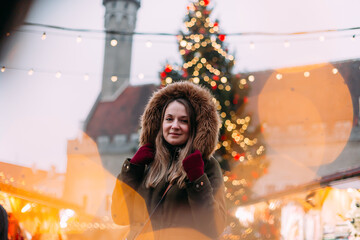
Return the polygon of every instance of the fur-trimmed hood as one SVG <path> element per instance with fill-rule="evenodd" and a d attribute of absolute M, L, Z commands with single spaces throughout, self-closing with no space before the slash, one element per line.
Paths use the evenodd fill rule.
<path fill-rule="evenodd" d="M 220 118 L 213 101 L 213 97 L 209 91 L 209 90 L 189 82 L 176 82 L 165 87 L 155 92 L 149 101 L 141 118 L 141 124 L 140 145 L 143 145 L 147 143 L 151 143 L 155 145 L 155 140 L 161 125 L 161 116 L 164 105 L 165 105 L 169 99 L 183 98 L 187 99 L 195 110 L 196 118 L 196 133 L 193 144 L 194 148 L 200 150 L 206 160 L 211 156 L 215 149 L 218 139 L 218 135 L 220 123 Z"/>

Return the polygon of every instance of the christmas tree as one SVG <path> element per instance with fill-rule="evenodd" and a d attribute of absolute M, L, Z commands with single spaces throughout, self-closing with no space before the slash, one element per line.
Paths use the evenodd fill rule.
<path fill-rule="evenodd" d="M 164 86 L 173 82 L 187 80 L 204 86 L 210 89 L 212 93 L 222 120 L 222 124 L 216 154 L 224 171 L 224 180 L 226 188 L 226 197 L 229 212 L 235 211 L 236 207 L 250 200 L 252 195 L 251 189 L 257 179 L 266 173 L 268 164 L 264 160 L 265 149 L 261 137 L 261 126 L 251 126 L 251 116 L 243 112 L 248 100 L 247 96 L 249 92 L 249 81 L 253 81 L 253 76 L 244 74 L 233 74 L 232 69 L 235 63 L 235 58 L 228 53 L 228 49 L 225 43 L 226 35 L 220 34 L 218 21 L 211 22 L 210 15 L 212 11 L 209 7 L 209 0 L 196 0 L 188 6 L 185 21 L 186 31 L 179 34 L 177 38 L 179 45 L 179 51 L 183 60 L 183 65 L 173 65 L 167 64 L 160 74 L 161 84 Z M 229 225 L 234 233 L 243 234 L 244 230 L 238 222 L 229 217 Z"/>

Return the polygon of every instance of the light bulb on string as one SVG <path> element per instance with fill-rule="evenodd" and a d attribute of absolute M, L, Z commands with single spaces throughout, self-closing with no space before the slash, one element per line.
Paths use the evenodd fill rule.
<path fill-rule="evenodd" d="M 46 32 L 43 32 L 41 39 L 44 40 L 47 38 Z"/>
<path fill-rule="evenodd" d="M 61 72 L 56 72 L 55 77 L 59 79 L 61 76 L 62 75 Z"/>
<path fill-rule="evenodd" d="M 351 40 L 354 41 L 355 41 L 356 37 L 355 33 L 353 36 L 352 34 Z"/>
<path fill-rule="evenodd" d="M 325 42 L 325 37 L 324 36 L 320 36 L 319 39 L 319 41 L 323 42 L 324 40 Z"/>
<path fill-rule="evenodd" d="M 255 80 L 255 77 L 252 75 L 251 74 L 248 78 L 249 81 L 252 82 Z"/>
<path fill-rule="evenodd" d="M 283 75 L 279 73 L 276 75 L 276 79 L 281 80 L 283 76 L 281 76 Z"/>
<path fill-rule="evenodd" d="M 87 74 L 84 75 L 84 80 L 87 81 L 89 80 L 89 75 Z"/>
<path fill-rule="evenodd" d="M 249 46 L 251 50 L 252 49 L 255 49 L 255 45 L 254 42 L 251 42 Z"/>
<path fill-rule="evenodd" d="M 144 74 L 143 73 L 139 73 L 138 76 L 138 77 L 140 80 L 144 79 Z"/>
<path fill-rule="evenodd" d="M 310 76 L 310 72 L 306 71 L 305 73 L 304 71 L 304 77 L 306 77 L 306 78 Z"/>
<path fill-rule="evenodd" d="M 32 69 L 31 68 L 28 72 L 28 75 L 31 76 L 34 74 L 34 70 Z"/>
<path fill-rule="evenodd" d="M 118 42 L 116 39 L 112 39 L 110 42 L 110 45 L 114 47 L 117 46 Z"/>
<path fill-rule="evenodd" d="M 6 69 L 4 65 L 1 69 L 1 72 L 5 72 Z"/>
<path fill-rule="evenodd" d="M 111 76 L 111 78 L 110 78 L 112 82 L 116 82 L 118 79 L 118 77 L 116 76 Z"/>
<path fill-rule="evenodd" d="M 76 39 L 76 41 L 77 43 L 81 43 L 82 41 L 82 37 L 79 35 Z"/>
<path fill-rule="evenodd" d="M 337 74 L 338 73 L 338 69 L 337 68 L 333 68 L 332 71 L 333 74 Z"/>
<path fill-rule="evenodd" d="M 286 48 L 290 47 L 290 42 L 286 40 L 284 43 L 284 47 Z"/>
<path fill-rule="evenodd" d="M 151 48 L 152 46 L 152 42 L 148 40 L 145 44 L 147 46 L 145 47 Z"/>

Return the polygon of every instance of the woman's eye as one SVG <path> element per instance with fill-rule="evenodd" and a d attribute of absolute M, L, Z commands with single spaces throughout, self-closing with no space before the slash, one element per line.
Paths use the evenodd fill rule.
<path fill-rule="evenodd" d="M 187 123 L 188 123 L 188 120 L 182 120 L 182 122 Z"/>

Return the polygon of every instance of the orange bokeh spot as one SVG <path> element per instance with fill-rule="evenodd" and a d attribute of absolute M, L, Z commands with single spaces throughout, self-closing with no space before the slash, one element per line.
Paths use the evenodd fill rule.
<path fill-rule="evenodd" d="M 333 66 L 330 64 L 323 64 L 294 68 L 282 69 L 275 72 L 269 77 L 258 98 L 258 109 L 260 121 L 264 124 L 264 136 L 266 140 L 266 145 L 272 148 L 277 155 L 281 156 L 285 159 L 293 161 L 302 166 L 310 167 L 316 171 L 316 167 L 334 161 L 344 149 L 351 132 L 353 115 L 353 109 L 351 97 L 349 90 L 342 77 L 339 73 L 333 74 Z M 281 81 L 277 79 L 278 73 L 282 75 Z"/>

